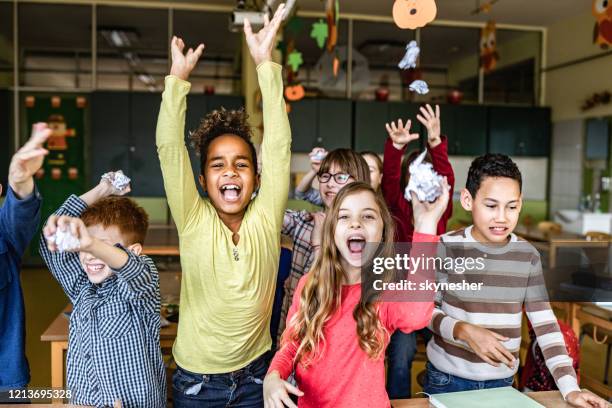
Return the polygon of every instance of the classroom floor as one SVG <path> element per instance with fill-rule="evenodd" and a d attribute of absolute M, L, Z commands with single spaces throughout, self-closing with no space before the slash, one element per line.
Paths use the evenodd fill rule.
<path fill-rule="evenodd" d="M 50 387 L 51 372 L 50 365 L 50 344 L 41 342 L 39 338 L 51 322 L 64 308 L 68 304 L 68 300 L 60 287 L 47 270 L 43 269 L 24 269 L 22 273 L 22 280 L 26 309 L 26 352 L 29 360 L 31 371 L 30 387 Z M 604 345 L 596 345 L 590 337 L 585 337 L 581 350 L 581 370 L 598 379 L 603 379 L 606 349 Z M 413 364 L 412 377 L 412 394 L 421 391 L 416 379 L 417 374 L 424 369 L 425 362 L 416 360 Z M 609 371 L 610 378 L 612 378 L 612 366 Z"/>

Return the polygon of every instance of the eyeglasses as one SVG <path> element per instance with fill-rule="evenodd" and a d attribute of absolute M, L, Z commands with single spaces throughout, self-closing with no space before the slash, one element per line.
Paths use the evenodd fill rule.
<path fill-rule="evenodd" d="M 329 182 L 332 177 L 337 184 L 344 184 L 348 182 L 352 177 L 352 176 L 346 173 L 341 173 L 331 174 L 326 172 L 318 175 L 318 181 L 321 183 L 325 183 Z"/>

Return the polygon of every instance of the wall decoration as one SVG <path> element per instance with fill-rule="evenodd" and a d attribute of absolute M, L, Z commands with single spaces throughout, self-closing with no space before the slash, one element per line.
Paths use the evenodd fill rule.
<path fill-rule="evenodd" d="M 480 65 L 486 74 L 494 70 L 499 59 L 499 55 L 497 51 L 496 32 L 496 23 L 493 21 L 489 21 L 481 31 L 480 44 Z"/>
<path fill-rule="evenodd" d="M 437 8 L 435 0 L 395 0 L 393 7 L 393 18 L 397 26 L 402 29 L 415 29 L 421 27 L 423 27 L 435 19 L 437 14 Z"/>
<path fill-rule="evenodd" d="M 337 43 L 338 37 L 339 8 L 339 0 L 327 0 L 326 10 L 327 24 L 328 29 L 327 46 L 327 52 L 333 52 Z"/>
<path fill-rule="evenodd" d="M 593 0 L 592 9 L 593 15 L 596 19 L 593 36 L 593 43 L 598 45 L 603 49 L 608 49 L 612 43 L 612 1 L 608 0 Z"/>
<path fill-rule="evenodd" d="M 317 43 L 318 47 L 322 49 L 325 46 L 328 35 L 328 29 L 327 24 L 321 19 L 317 22 L 313 23 L 311 32 L 310 37 L 314 39 Z"/>
<path fill-rule="evenodd" d="M 304 88 L 301 84 L 297 84 L 297 85 L 286 86 L 284 94 L 286 99 L 289 101 L 298 101 L 304 98 L 305 94 L 305 92 Z"/>
<path fill-rule="evenodd" d="M 478 0 L 478 6 L 471 13 L 471 15 L 477 15 L 483 13 L 483 14 L 487 14 L 491 12 L 493 5 L 494 5 L 500 0 L 493 0 L 485 1 L 482 3 Z"/>
<path fill-rule="evenodd" d="M 297 72 L 299 68 L 303 63 L 302 53 L 294 49 L 294 50 L 290 52 L 287 58 L 287 65 L 291 67 L 291 70 L 295 73 Z"/>
<path fill-rule="evenodd" d="M 608 91 L 604 91 L 599 93 L 596 93 L 584 102 L 581 108 L 583 112 L 584 111 L 590 110 L 599 106 L 604 105 L 609 105 L 612 100 L 612 94 Z"/>

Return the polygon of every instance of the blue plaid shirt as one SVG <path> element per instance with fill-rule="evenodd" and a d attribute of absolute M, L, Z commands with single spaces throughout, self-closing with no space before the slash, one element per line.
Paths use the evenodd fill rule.
<path fill-rule="evenodd" d="M 49 252 L 43 236 L 40 241 L 40 252 L 47 265 L 64 290 L 74 307 L 70 318 L 69 343 L 67 358 L 67 384 L 72 393 L 72 403 L 99 407 L 110 406 L 119 398 L 124 407 L 145 407 L 149 408 L 166 407 L 166 388 L 165 371 L 160 346 L 160 298 L 158 273 L 152 260 L 145 256 L 138 256 L 126 250 L 129 258 L 125 266 L 99 285 L 91 283 L 81 265 L 78 253 Z M 79 198 L 71 195 L 55 214 L 79 217 L 88 206 Z"/>

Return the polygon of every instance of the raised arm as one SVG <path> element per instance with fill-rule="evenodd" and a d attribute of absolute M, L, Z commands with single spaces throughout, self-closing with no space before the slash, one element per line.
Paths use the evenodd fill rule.
<path fill-rule="evenodd" d="M 28 142 L 14 154 L 10 163 L 8 179 L 10 188 L 8 189 L 6 201 L 0 211 L 0 230 L 3 236 L 18 254 L 23 254 L 36 231 L 40 220 L 41 199 L 35 190 L 33 176 L 42 165 L 45 155 L 49 152 L 42 147 L 52 132 L 45 123 L 33 124 L 32 135 Z M 0 194 L 2 189 L 0 185 Z"/>
<path fill-rule="evenodd" d="M 263 108 L 264 137 L 261 149 L 262 160 L 261 183 L 260 191 L 254 203 L 262 215 L 273 214 L 273 219 L 280 231 L 289 191 L 290 161 L 291 133 L 283 95 L 282 67 L 272 61 L 271 54 L 276 42 L 276 35 L 281 23 L 284 13 L 284 4 L 280 4 L 271 22 L 266 19 L 264 27 L 257 34 L 253 33 L 249 21 L 245 20 L 244 29 L 246 41 L 253 59 L 257 67 L 258 79 L 262 94 Z"/>
<path fill-rule="evenodd" d="M 381 185 L 384 198 L 388 205 L 392 211 L 400 208 L 400 201 L 404 199 L 400 184 L 401 176 L 401 161 L 407 145 L 412 141 L 419 139 L 418 133 L 410 133 L 411 121 L 408 120 L 405 127 L 401 119 L 396 123 L 392 122 L 385 125 L 389 137 L 385 144 L 383 167 L 383 176 Z"/>
<path fill-rule="evenodd" d="M 194 215 L 200 202 L 200 197 L 195 184 L 190 160 L 184 139 L 186 108 L 186 97 L 189 92 L 191 84 L 187 81 L 191 72 L 195 67 L 204 49 L 204 45 L 200 44 L 195 50 L 191 49 L 184 53 L 185 43 L 179 38 L 173 37 L 171 41 L 172 66 L 170 73 L 165 80 L 165 89 L 162 96 L 162 101 L 158 118 L 156 133 L 156 142 L 168 203 L 179 232 L 183 230 L 185 226 Z"/>

